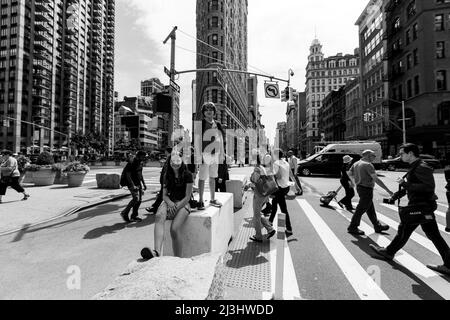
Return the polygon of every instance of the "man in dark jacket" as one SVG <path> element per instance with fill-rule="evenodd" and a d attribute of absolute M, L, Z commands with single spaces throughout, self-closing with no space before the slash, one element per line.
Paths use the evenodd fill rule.
<path fill-rule="evenodd" d="M 433 174 L 433 169 L 419 158 L 420 152 L 418 146 L 408 143 L 401 147 L 400 152 L 403 161 L 410 164 L 410 169 L 406 179 L 397 179 L 401 189 L 392 199 L 398 199 L 406 195 L 408 196 L 408 205 L 411 206 L 422 204 L 427 204 L 433 211 L 437 209 L 435 190 L 435 182 Z M 422 229 L 426 235 L 433 243 L 444 261 L 444 265 L 439 266 L 427 265 L 431 269 L 450 276 L 450 248 L 442 237 L 439 231 L 435 218 L 421 224 Z M 382 257 L 388 260 L 392 260 L 397 252 L 405 245 L 412 234 L 418 225 L 400 223 L 397 235 L 388 247 L 382 248 L 372 245 L 370 245 L 375 252 Z"/>
<path fill-rule="evenodd" d="M 147 155 L 144 151 L 138 151 L 136 157 L 131 161 L 129 161 L 122 172 L 121 183 L 122 186 L 127 186 L 132 196 L 132 199 L 127 206 L 121 213 L 121 216 L 125 222 L 140 222 L 143 220 L 138 217 L 138 212 L 142 199 L 143 194 L 147 189 L 142 173 L 143 169 L 143 163 Z M 132 217 L 127 217 L 131 209 L 133 209 Z"/>

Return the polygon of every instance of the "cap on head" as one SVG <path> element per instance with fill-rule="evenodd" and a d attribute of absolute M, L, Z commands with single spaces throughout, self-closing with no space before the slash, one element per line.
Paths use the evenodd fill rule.
<path fill-rule="evenodd" d="M 371 150 L 367 150 L 363 151 L 362 155 L 365 157 L 374 156 L 376 156 L 375 152 Z"/>
<path fill-rule="evenodd" d="M 343 158 L 343 162 L 347 164 L 348 163 L 349 163 L 354 159 L 348 155 L 345 155 Z"/>

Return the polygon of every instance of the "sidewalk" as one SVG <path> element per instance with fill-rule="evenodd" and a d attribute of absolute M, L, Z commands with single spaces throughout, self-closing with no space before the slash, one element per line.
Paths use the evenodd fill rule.
<path fill-rule="evenodd" d="M 0 236 L 18 231 L 62 217 L 99 204 L 116 200 L 130 195 L 127 189 L 107 190 L 98 189 L 96 186 L 85 186 L 74 188 L 69 188 L 65 185 L 55 185 L 44 187 L 37 187 L 25 184 L 24 187 L 31 196 L 27 201 L 21 201 L 22 195 L 9 188 L 0 205 Z"/>

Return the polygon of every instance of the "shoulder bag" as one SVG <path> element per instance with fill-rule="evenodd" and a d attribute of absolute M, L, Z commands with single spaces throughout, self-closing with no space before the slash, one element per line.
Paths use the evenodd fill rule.
<path fill-rule="evenodd" d="M 274 193 L 278 190 L 278 185 L 273 175 L 267 175 L 266 172 L 265 167 L 264 169 L 261 165 L 260 169 L 261 167 L 262 172 L 259 177 L 255 183 L 255 186 L 259 194 L 260 193 L 263 197 L 268 196 Z"/>

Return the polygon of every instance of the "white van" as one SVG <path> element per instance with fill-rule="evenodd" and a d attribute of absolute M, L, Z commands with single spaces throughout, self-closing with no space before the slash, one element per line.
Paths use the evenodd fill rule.
<path fill-rule="evenodd" d="M 327 145 L 324 149 L 319 152 L 319 154 L 330 153 L 338 153 L 353 154 L 362 155 L 362 152 L 366 150 L 371 150 L 375 152 L 376 158 L 373 163 L 377 165 L 382 165 L 382 149 L 380 143 L 373 141 L 349 141 L 347 142 L 341 142 Z"/>

